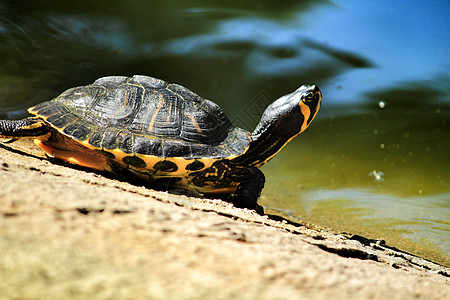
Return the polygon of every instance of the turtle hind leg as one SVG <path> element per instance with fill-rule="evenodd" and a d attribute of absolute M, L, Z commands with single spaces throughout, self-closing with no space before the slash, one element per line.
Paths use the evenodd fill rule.
<path fill-rule="evenodd" d="M 50 130 L 49 126 L 41 119 L 37 118 L 28 118 L 20 120 L 0 120 L 0 138 L 6 138 L 10 142 L 16 140 L 20 138 L 32 137 L 36 137 L 46 135 Z"/>
<path fill-rule="evenodd" d="M 254 167 L 249 168 L 252 176 L 246 176 L 246 178 L 240 182 L 239 186 L 236 190 L 235 194 L 232 198 L 232 202 L 236 207 L 254 209 L 259 215 L 264 215 L 264 211 L 263 207 L 256 203 L 260 195 L 265 183 L 265 177 L 263 173 L 258 169 Z"/>

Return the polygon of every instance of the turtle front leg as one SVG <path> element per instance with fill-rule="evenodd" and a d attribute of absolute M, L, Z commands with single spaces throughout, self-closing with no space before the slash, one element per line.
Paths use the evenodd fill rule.
<path fill-rule="evenodd" d="M 258 214 L 263 215 L 264 211 L 263 207 L 257 204 L 257 200 L 260 196 L 260 195 L 265 183 L 265 177 L 262 171 L 261 171 L 255 167 L 247 168 L 248 173 L 236 180 L 239 184 L 233 197 L 232 196 L 232 201 L 235 206 L 241 208 L 245 208 L 254 209 Z"/>
<path fill-rule="evenodd" d="M 264 214 L 264 210 L 257 202 L 265 183 L 265 176 L 260 170 L 255 167 L 243 167 L 232 164 L 227 160 L 215 162 L 212 166 L 197 174 L 191 180 L 193 188 L 201 193 L 233 203 L 235 207 L 253 209 L 260 214 Z M 225 191 L 229 189 L 231 191 Z"/>

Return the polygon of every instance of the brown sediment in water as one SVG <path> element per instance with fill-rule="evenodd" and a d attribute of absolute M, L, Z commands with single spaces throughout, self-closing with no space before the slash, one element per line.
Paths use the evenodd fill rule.
<path fill-rule="evenodd" d="M 32 146 L 25 143 L 14 145 L 18 152 L 0 148 L 0 273 L 2 277 L 0 288 L 1 299 L 107 299 L 111 298 L 184 299 L 294 299 L 302 298 L 365 299 L 443 299 L 450 294 L 450 269 L 357 236 L 351 238 L 288 222 L 277 216 L 260 216 L 249 210 L 237 209 L 230 204 L 217 200 L 199 199 L 159 192 L 112 179 L 87 171 L 52 163 L 37 156 L 23 154 L 22 149 L 29 153 Z"/>

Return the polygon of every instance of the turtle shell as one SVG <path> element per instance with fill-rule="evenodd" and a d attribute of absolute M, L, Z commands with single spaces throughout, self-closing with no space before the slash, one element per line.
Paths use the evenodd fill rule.
<path fill-rule="evenodd" d="M 232 158 L 240 155 L 246 151 L 250 142 L 250 133 L 233 125 L 218 105 L 201 97 L 182 86 L 151 77 L 138 75 L 131 77 L 116 76 L 100 78 L 90 85 L 72 88 L 50 101 L 44 102 L 29 109 L 29 112 L 38 116 L 59 132 L 91 149 L 101 150 L 123 157 L 132 156 L 145 157 L 192 159 L 211 159 Z"/>

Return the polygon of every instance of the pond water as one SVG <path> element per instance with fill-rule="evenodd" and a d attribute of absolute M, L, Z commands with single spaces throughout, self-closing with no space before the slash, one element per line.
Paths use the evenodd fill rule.
<path fill-rule="evenodd" d="M 55 96 L 70 87 L 89 83 L 102 76 L 144 74 L 178 83 L 219 104 L 235 124 L 252 132 L 265 106 L 304 83 L 318 84 L 324 95 L 322 108 L 311 127 L 287 146 L 263 169 L 268 179 L 260 201 L 268 212 L 311 223 L 339 232 L 347 232 L 385 240 L 388 244 L 450 266 L 450 55 L 450 1 L 268 1 L 178 1 L 79 1 L 1 1 L 0 9 L 0 118 L 19 118 L 25 116 L 27 107 Z"/>

